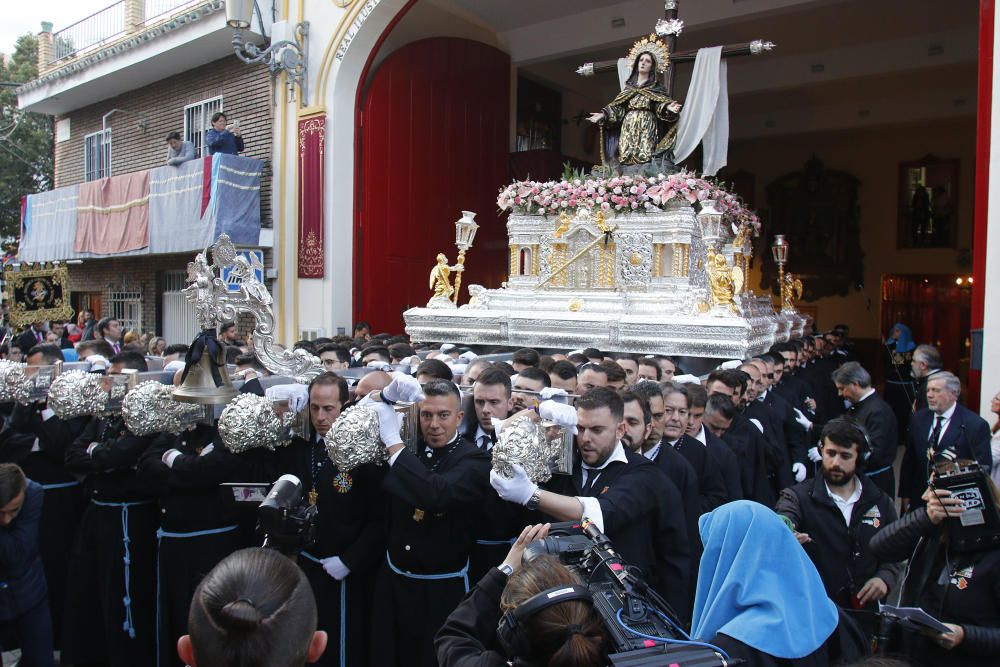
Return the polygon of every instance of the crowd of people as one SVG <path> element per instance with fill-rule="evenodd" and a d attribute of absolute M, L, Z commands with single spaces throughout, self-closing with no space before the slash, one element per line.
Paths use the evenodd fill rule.
<path fill-rule="evenodd" d="M 217 334 L 245 391 L 286 398 L 309 415 L 310 431 L 279 450 L 228 451 L 211 422 L 184 433 L 136 436 L 117 415 L 62 420 L 44 403 L 4 405 L 3 458 L 25 473 L 8 485 L 0 465 L 0 575 L 15 603 L 0 607 L 0 624 L 10 628 L 50 615 L 49 632 L 20 632 L 24 664 L 54 665 L 42 655 L 55 644 L 65 665 L 303 665 L 500 665 L 515 657 L 496 637 L 499 619 L 542 590 L 581 582 L 551 558 L 521 564 L 525 543 L 544 535 L 550 522 L 592 522 L 665 601 L 689 636 L 753 665 L 823 665 L 860 660 L 870 651 L 867 639 L 883 631 L 877 605 L 892 600 L 922 608 L 948 626 L 948 633 L 898 636 L 894 647 L 915 665 L 990 665 L 1000 652 L 1000 549 L 954 552 L 939 536 L 966 511 L 962 500 L 930 485 L 935 459 L 969 460 L 989 472 L 998 458 L 996 429 L 959 403 L 961 385 L 932 346 L 914 344 L 901 324 L 886 341 L 896 381 L 880 397 L 869 371 L 856 361 L 843 328 L 782 343 L 753 358 L 724 363 L 703 376 L 686 373 L 681 359 L 583 349 L 554 354 L 527 348 L 499 357 L 450 344 L 416 347 L 404 336 L 372 335 L 365 323 L 352 336 L 295 343 L 319 358 L 324 370 L 306 387 L 264 386 L 251 380 L 267 374 L 229 322 Z M 11 341 L 5 356 L 42 366 L 74 355 L 98 372 L 148 369 L 147 356 L 161 356 L 164 370 L 183 371 L 186 349 L 154 336 L 127 342 L 117 321 L 84 316 L 72 326 L 34 324 Z M 268 558 L 243 549 L 259 544 L 254 515 L 221 500 L 220 484 L 270 483 L 284 473 L 297 476 L 317 510 L 316 540 L 297 556 L 298 570 L 272 574 Z M 531 412 L 576 434 L 571 471 L 536 485 L 518 465 L 509 476 L 492 469 L 492 450 L 513 418 Z M 528 626 L 536 665 L 604 665 L 612 645 L 586 605 L 574 599 L 519 622 Z M 345 408 L 364 404 L 377 413 L 385 462 L 340 471 L 327 454 L 327 437 Z M 299 648 L 281 656 L 265 620 L 280 615 L 298 620 Z M 417 403 L 417 446 L 404 446 L 396 403 Z M 285 609 L 282 601 L 299 599 L 306 584 L 314 601 Z M 262 589 L 233 563 L 276 583 Z M 38 540 L 33 552 L 22 547 L 27 534 Z"/>

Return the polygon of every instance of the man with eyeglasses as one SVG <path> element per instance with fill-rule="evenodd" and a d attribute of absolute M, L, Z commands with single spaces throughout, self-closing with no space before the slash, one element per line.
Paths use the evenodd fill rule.
<path fill-rule="evenodd" d="M 317 351 L 324 370 L 330 372 L 347 369 L 349 367 L 351 359 L 350 351 L 344 346 L 331 343 L 321 346 Z"/>

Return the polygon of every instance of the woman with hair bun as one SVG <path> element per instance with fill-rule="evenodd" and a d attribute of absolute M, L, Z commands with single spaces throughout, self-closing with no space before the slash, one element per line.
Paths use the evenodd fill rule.
<path fill-rule="evenodd" d="M 275 551 L 257 548 L 248 548 L 235 552 L 223 560 L 208 573 L 195 591 L 188 619 L 190 633 L 178 639 L 178 654 L 187 665 L 207 667 L 300 667 L 319 658 L 327 646 L 327 632 L 316 630 L 317 616 L 315 601 L 309 584 L 301 570 L 287 557 Z"/>
<path fill-rule="evenodd" d="M 503 563 L 486 574 L 449 617 L 435 639 L 435 646 L 440 667 L 502 667 L 510 664 L 555 667 L 599 667 L 606 664 L 609 640 L 603 625 L 590 600 L 572 596 L 564 601 L 552 603 L 527 616 L 518 617 L 516 611 L 541 593 L 558 589 L 561 593 L 584 583 L 553 556 L 539 556 L 526 563 L 521 562 L 525 546 L 534 540 L 544 538 L 548 533 L 548 524 L 526 527 L 514 544 Z M 508 631 L 515 623 L 518 627 L 516 634 Z"/>

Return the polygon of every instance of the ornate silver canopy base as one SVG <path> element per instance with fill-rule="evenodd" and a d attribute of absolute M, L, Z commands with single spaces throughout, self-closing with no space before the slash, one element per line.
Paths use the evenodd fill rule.
<path fill-rule="evenodd" d="M 693 207 L 678 201 L 662 211 L 603 218 L 582 209 L 572 216 L 512 215 L 508 222 L 510 254 L 509 279 L 500 290 L 488 290 L 479 285 L 469 285 L 470 303 L 457 309 L 413 308 L 404 313 L 407 332 L 413 341 L 572 349 L 592 346 L 607 351 L 717 358 L 743 358 L 766 351 L 772 344 L 802 335 L 806 319 L 794 311 L 774 312 L 770 297 L 759 297 L 748 291 L 734 295 L 732 304 L 713 306 L 705 261 L 706 247 Z M 731 263 L 735 248 L 723 245 L 721 251 Z"/>

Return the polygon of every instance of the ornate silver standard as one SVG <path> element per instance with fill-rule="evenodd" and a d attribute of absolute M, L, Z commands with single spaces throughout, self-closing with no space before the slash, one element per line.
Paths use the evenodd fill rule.
<path fill-rule="evenodd" d="M 48 396 L 48 406 L 61 419 L 70 419 L 86 415 L 93 415 L 101 413 L 109 401 L 109 394 L 107 390 L 102 384 L 103 376 L 76 370 L 71 370 L 59 375 L 51 384 Z"/>
<path fill-rule="evenodd" d="M 288 376 L 301 383 L 306 383 L 324 371 L 318 358 L 301 349 L 277 351 L 274 347 L 274 321 L 271 296 L 266 287 L 255 276 L 255 270 L 261 268 L 256 259 L 252 261 L 238 254 L 229 237 L 223 233 L 211 247 L 196 255 L 195 260 L 188 264 L 188 286 L 184 291 L 194 307 L 199 324 L 204 330 L 226 321 L 235 321 L 240 313 L 251 314 L 255 319 L 255 327 L 252 335 L 253 351 L 260 361 L 272 374 Z M 222 269 L 230 268 L 229 281 L 239 285 L 239 292 L 230 292 L 221 277 Z M 207 259 L 210 253 L 213 259 L 211 265 Z"/>
<path fill-rule="evenodd" d="M 508 478 L 513 477 L 513 465 L 521 465 L 532 482 L 541 483 L 549 480 L 552 475 L 552 466 L 559 453 L 551 444 L 539 423 L 526 415 L 515 419 L 504 426 L 492 451 L 492 467 L 498 474 Z"/>
<path fill-rule="evenodd" d="M 218 432 L 223 443 L 232 453 L 240 453 L 256 448 L 262 447 L 273 450 L 280 446 L 286 445 L 284 425 L 280 417 L 274 412 L 271 402 L 266 398 L 252 394 L 240 394 L 223 410 L 218 423 Z"/>
<path fill-rule="evenodd" d="M 122 403 L 122 415 L 126 425 L 131 432 L 139 436 L 160 432 L 177 434 L 194 428 L 204 416 L 204 411 L 200 406 L 172 400 L 173 387 L 155 381 L 146 381 L 138 385 L 126 395 Z"/>

